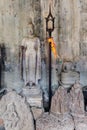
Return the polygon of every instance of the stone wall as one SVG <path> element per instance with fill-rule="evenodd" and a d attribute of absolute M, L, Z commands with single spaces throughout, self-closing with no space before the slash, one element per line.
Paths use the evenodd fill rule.
<path fill-rule="evenodd" d="M 47 17 L 49 10 L 49 5 L 51 2 L 52 13 L 55 18 L 55 29 L 53 33 L 54 40 L 57 46 L 57 50 L 58 52 L 61 56 L 62 57 L 67 60 L 71 60 L 80 54 L 82 55 L 86 55 L 86 49 L 85 51 L 86 43 L 86 18 L 86 4 L 87 4 L 85 0 L 81 1 L 83 0 L 61 0 L 63 1 L 57 0 L 43 0 L 21 0 L 23 1 L 17 0 L 12 0 L 4 2 L 5 1 L 1 0 L 0 9 L 0 43 L 4 42 L 7 46 L 15 46 L 15 48 L 19 45 L 20 45 L 22 38 L 26 36 L 27 34 L 26 27 L 30 19 L 30 17 L 35 25 L 35 34 L 40 37 L 41 40 L 46 40 L 47 35 L 46 32 L 45 17 Z"/>
<path fill-rule="evenodd" d="M 75 57 L 82 56 L 86 56 L 87 52 L 86 47 L 87 39 L 86 32 L 87 34 L 86 28 L 87 20 L 86 16 L 87 8 L 87 4 L 86 0 L 43 0 L 11 0 L 7 0 L 5 1 L 1 0 L 0 9 L 0 44 L 4 43 L 6 48 L 7 60 L 11 66 L 14 62 L 18 64 L 19 54 L 19 45 L 20 45 L 23 38 L 23 37 L 27 36 L 27 25 L 31 18 L 34 25 L 35 25 L 35 29 L 34 31 L 35 35 L 39 37 L 41 41 L 41 51 L 42 63 L 44 66 L 42 64 L 42 72 L 43 80 L 44 80 L 42 84 L 47 83 L 46 78 L 43 78 L 44 77 L 48 76 L 48 55 L 47 44 L 46 39 L 48 35 L 46 32 L 46 28 L 45 17 L 47 17 L 49 12 L 49 6 L 50 2 L 51 4 L 52 13 L 55 18 L 55 28 L 52 34 L 53 37 L 56 44 L 57 51 L 60 56 L 63 60 L 64 61 L 74 61 L 72 60 L 77 58 Z M 58 79 L 58 78 L 56 74 L 56 62 L 54 56 L 52 56 L 52 73 L 53 79 L 52 84 L 54 87 L 56 83 L 57 85 Z M 46 73 L 44 73 L 44 69 L 45 67 Z M 18 72 L 17 68 L 16 72 Z M 15 72 L 14 74 L 15 77 Z"/>
<path fill-rule="evenodd" d="M 9 57 L 8 60 L 14 59 L 15 57 L 15 60 L 19 58 L 17 58 L 18 56 L 18 46 L 20 45 L 23 38 L 23 37 L 27 36 L 27 25 L 31 18 L 33 22 L 33 23 L 37 25 L 36 27 L 35 25 L 35 34 L 39 36 L 40 34 L 40 1 L 38 0 L 39 1 L 29 0 L 9 0 L 11 1 L 7 0 L 5 1 L 1 0 L 0 9 L 0 43 L 4 43 L 7 49 L 7 57 Z"/>

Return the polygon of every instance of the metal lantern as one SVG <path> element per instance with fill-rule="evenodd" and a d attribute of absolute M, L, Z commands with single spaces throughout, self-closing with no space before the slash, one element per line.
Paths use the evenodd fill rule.
<path fill-rule="evenodd" d="M 54 29 L 54 19 L 55 19 L 52 15 L 51 10 L 51 6 L 49 6 L 49 13 L 47 17 L 46 18 L 46 30 L 49 34 L 49 37 L 51 37 L 51 35 Z"/>
<path fill-rule="evenodd" d="M 51 9 L 51 4 L 49 7 L 49 13 L 47 17 L 46 18 L 46 31 L 48 32 L 49 36 L 50 39 L 52 34 L 52 33 L 54 29 L 54 19 L 56 19 L 52 16 Z M 51 63 L 52 65 L 51 61 L 52 63 L 51 58 L 51 43 L 49 43 L 49 108 L 48 112 L 50 110 L 51 102 L 52 93 L 51 86 Z"/>

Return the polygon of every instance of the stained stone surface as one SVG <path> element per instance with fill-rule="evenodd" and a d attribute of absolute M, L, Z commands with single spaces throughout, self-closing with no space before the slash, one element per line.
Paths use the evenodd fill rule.
<path fill-rule="evenodd" d="M 8 92 L 5 96 L 4 95 L 0 101 L 0 118 L 2 118 L 4 122 L 5 128 L 7 130 L 34 130 L 34 126 L 33 117 L 29 106 L 25 100 L 25 99 L 19 96 L 16 92 L 12 91 Z"/>
<path fill-rule="evenodd" d="M 83 117 L 85 113 L 84 112 L 84 99 L 81 86 L 79 83 L 75 83 L 71 89 L 69 96 L 69 107 L 72 115 L 76 117 L 76 116 L 79 117 L 77 116 L 82 116 Z"/>
<path fill-rule="evenodd" d="M 68 100 L 69 102 L 67 91 L 67 89 L 66 89 L 61 86 L 60 86 L 56 92 L 55 93 L 53 97 L 52 96 L 51 108 L 51 112 L 55 114 L 60 114 L 69 113 Z"/>
<path fill-rule="evenodd" d="M 71 116 L 67 115 L 63 116 L 61 114 L 58 118 L 58 116 L 54 116 L 53 114 L 44 113 L 41 117 L 37 119 L 36 124 L 36 130 L 74 130 L 74 123 Z"/>

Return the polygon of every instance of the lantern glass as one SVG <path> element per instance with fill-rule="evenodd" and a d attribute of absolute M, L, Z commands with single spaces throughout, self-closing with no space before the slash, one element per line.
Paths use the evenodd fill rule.
<path fill-rule="evenodd" d="M 51 19 L 48 21 L 48 29 L 53 29 L 53 23 Z"/>

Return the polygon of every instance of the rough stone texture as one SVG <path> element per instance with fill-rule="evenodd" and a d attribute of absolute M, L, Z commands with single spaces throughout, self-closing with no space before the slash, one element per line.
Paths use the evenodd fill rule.
<path fill-rule="evenodd" d="M 69 113 L 68 102 L 68 97 L 67 90 L 61 86 L 60 86 L 56 92 L 55 93 L 53 97 L 52 96 L 51 108 L 51 112 L 55 114 L 60 114 Z"/>
<path fill-rule="evenodd" d="M 42 114 L 44 111 L 44 109 L 43 108 L 35 107 L 31 107 L 32 112 L 35 120 L 39 118 Z"/>
<path fill-rule="evenodd" d="M 69 96 L 69 105 L 70 111 L 73 116 L 84 116 L 84 99 L 81 86 L 79 83 L 75 83 L 71 89 Z"/>
<path fill-rule="evenodd" d="M 46 113 L 41 116 L 41 117 L 37 119 L 36 124 L 36 130 L 74 130 L 74 123 L 71 116 L 67 115 L 63 116 L 61 114 L 58 118 L 58 116 L 54 116 L 53 114 L 50 114 Z"/>
<path fill-rule="evenodd" d="M 86 130 L 87 128 L 87 116 L 83 116 L 85 117 L 75 117 L 77 118 L 74 117 L 75 126 L 75 130 Z"/>
<path fill-rule="evenodd" d="M 0 118 L 2 118 L 4 122 L 5 126 L 5 129 L 8 130 L 34 130 L 34 126 L 33 117 L 31 113 L 29 105 L 26 103 L 25 99 L 19 96 L 19 94 L 18 96 L 16 92 L 12 91 L 11 91 L 4 96 L 2 98 L 0 102 Z"/>

